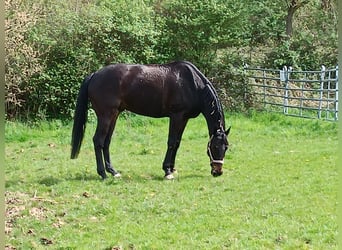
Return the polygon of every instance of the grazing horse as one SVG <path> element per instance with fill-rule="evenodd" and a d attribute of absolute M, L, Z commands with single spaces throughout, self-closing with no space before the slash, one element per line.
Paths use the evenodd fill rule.
<path fill-rule="evenodd" d="M 197 117 L 201 112 L 206 119 L 210 138 L 207 149 L 207 153 L 210 159 L 211 173 L 214 177 L 221 176 L 225 153 L 228 148 L 228 142 L 227 138 L 230 128 L 225 131 L 225 124 L 224 113 L 216 92 L 210 81 L 190 62 L 182 61 L 167 64 L 155 65 L 140 65 L 120 64 L 108 65 L 85 78 L 79 91 L 74 118 L 72 137 L 71 159 L 76 158 L 79 153 L 86 125 L 88 105 L 89 99 L 97 116 L 97 127 L 93 139 L 98 173 L 104 180 L 107 176 L 106 171 L 115 176 L 121 176 L 113 167 L 110 159 L 109 146 L 118 116 L 122 111 L 127 110 L 138 114 L 156 118 L 163 117 L 169 117 L 169 130 L 166 155 L 162 166 L 166 179 L 173 179 L 176 154 L 180 144 L 182 135 L 188 120 Z"/>

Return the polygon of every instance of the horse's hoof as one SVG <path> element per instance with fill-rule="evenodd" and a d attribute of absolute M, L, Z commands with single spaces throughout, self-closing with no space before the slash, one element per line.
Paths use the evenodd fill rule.
<path fill-rule="evenodd" d="M 165 177 L 165 180 L 173 180 L 175 178 L 173 174 L 167 174 L 169 175 L 165 175 L 164 179 Z"/>
<path fill-rule="evenodd" d="M 121 176 L 122 175 L 118 172 L 112 175 L 116 178 L 120 178 Z"/>

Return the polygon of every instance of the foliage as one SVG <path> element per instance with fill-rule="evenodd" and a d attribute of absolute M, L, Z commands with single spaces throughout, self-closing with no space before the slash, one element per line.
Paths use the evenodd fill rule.
<path fill-rule="evenodd" d="M 248 91 L 249 86 L 247 83 L 245 74 L 244 69 L 241 65 L 249 64 L 249 59 L 239 51 L 225 51 L 220 57 L 220 61 L 215 64 L 213 68 L 208 74 L 212 76 L 212 80 L 217 91 L 221 101 L 225 109 L 228 109 L 236 112 L 240 111 L 244 112 L 253 106 L 253 96 L 250 95 L 251 91 Z"/>
<path fill-rule="evenodd" d="M 285 32 L 284 25 L 285 7 L 283 1 L 247 1 L 247 8 L 253 10 L 248 12 L 253 14 L 247 15 L 249 14 L 245 13 L 249 20 L 247 24 L 249 46 L 257 46 L 261 44 L 269 44 L 273 41 L 278 41 L 284 37 Z"/>
<path fill-rule="evenodd" d="M 85 76 L 103 66 L 112 63 L 164 63 L 175 60 L 187 60 L 193 62 L 210 78 L 220 78 L 219 82 L 242 82 L 242 61 L 256 62 L 258 66 L 277 67 L 290 64 L 297 69 L 317 69 L 320 65 L 335 66 L 337 61 L 336 0 L 313 1 L 296 10 L 293 22 L 293 34 L 290 38 L 285 35 L 285 22 L 288 6 L 286 1 L 234 1 L 213 0 L 209 1 L 191 0 L 147 0 L 131 1 L 89 0 L 34 1 L 5 0 L 6 14 L 6 75 L 6 110 L 7 118 L 19 118 L 32 117 L 41 118 L 58 117 L 71 118 L 80 84 Z M 246 109 L 251 102 L 244 99 L 243 90 L 245 86 L 236 84 L 220 84 L 220 93 L 236 93 L 236 95 L 222 95 L 227 108 L 234 110 L 238 108 Z M 227 55 L 233 55 L 235 65 L 221 65 L 230 62 Z"/>
<path fill-rule="evenodd" d="M 213 68 L 212 64 L 215 60 L 217 49 L 224 47 L 225 48 L 228 44 L 233 45 L 239 44 L 240 37 L 244 35 L 241 28 L 244 23 L 241 13 L 243 6 L 239 1 L 225 1 L 215 0 L 211 1 L 191 0 L 180 0 L 178 1 L 167 1 L 160 14 L 165 18 L 165 31 L 163 35 L 165 39 L 164 49 L 168 48 L 168 54 L 173 58 L 179 60 L 187 60 L 195 62 L 200 68 L 204 68 L 207 71 Z"/>
<path fill-rule="evenodd" d="M 75 11 L 71 3 L 63 2 L 59 5 L 51 2 L 51 5 L 46 6 L 48 18 L 37 25 L 33 34 L 35 43 L 46 49 L 45 62 L 46 68 L 43 74 L 37 74 L 30 80 L 35 89 L 27 98 L 28 104 L 33 112 L 42 110 L 48 116 L 71 117 L 74 107 L 74 101 L 81 82 L 86 75 L 104 65 L 117 62 L 149 62 L 154 60 L 154 54 L 150 51 L 157 42 L 156 35 L 158 30 L 155 26 L 151 12 L 151 8 L 142 3 L 119 1 L 114 6 L 111 1 L 102 1 L 97 4 L 83 4 Z M 57 24 L 53 30 L 48 28 Z"/>
<path fill-rule="evenodd" d="M 71 124 L 57 121 L 28 125 L 16 122 L 6 122 L 6 167 L 5 171 L 6 185 L 6 234 L 4 240 L 8 248 L 29 249 L 209 249 L 337 249 L 337 194 L 339 179 L 335 163 L 337 158 L 337 123 L 324 122 L 256 112 L 251 112 L 247 115 L 225 114 L 227 124 L 232 125 L 229 141 L 230 149 L 226 156 L 223 175 L 217 178 L 211 177 L 209 162 L 206 152 L 208 133 L 203 116 L 190 120 L 185 131 L 176 160 L 178 175 L 174 181 L 163 181 L 162 161 L 166 149 L 168 119 L 153 119 L 140 116 L 120 117 L 111 147 L 112 158 L 116 168 L 122 172 L 122 179 L 110 178 L 103 182 L 96 172 L 94 151 L 91 139 L 97 122 L 88 123 L 83 145 L 78 160 L 68 160 Z"/>
<path fill-rule="evenodd" d="M 33 74 L 43 72 L 44 67 L 40 59 L 41 51 L 36 50 L 28 39 L 29 34 L 31 30 L 36 24 L 38 20 L 42 15 L 39 5 L 35 4 L 31 5 L 30 9 L 20 1 L 16 0 L 5 0 L 5 11 L 6 15 L 5 22 L 5 34 L 6 38 L 5 49 L 6 54 L 5 61 L 5 82 L 5 98 L 6 112 L 9 118 L 14 116 L 20 113 L 20 109 L 25 103 L 25 98 L 32 90 L 29 81 Z"/>
<path fill-rule="evenodd" d="M 334 9 L 327 10 L 320 7 L 322 6 L 317 1 L 310 4 L 305 5 L 305 8 L 300 8 L 297 12 L 297 22 L 294 23 L 295 27 L 292 38 L 282 39 L 277 42 L 275 47 L 267 54 L 264 66 L 272 68 L 281 68 L 285 65 L 290 66 L 298 70 L 317 70 L 322 65 L 334 66 L 337 65 L 337 18 Z M 310 11 L 310 15 L 308 15 L 308 11 Z"/>

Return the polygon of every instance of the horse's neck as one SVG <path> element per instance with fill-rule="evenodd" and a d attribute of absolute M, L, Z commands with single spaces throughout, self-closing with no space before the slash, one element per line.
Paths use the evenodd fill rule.
<path fill-rule="evenodd" d="M 214 133 L 219 129 L 225 129 L 224 120 L 224 115 L 219 101 L 216 94 L 211 86 L 208 86 L 203 89 L 203 98 L 201 98 L 203 102 L 202 105 L 202 113 L 204 116 L 206 120 L 208 128 L 209 134 L 210 136 Z"/>
<path fill-rule="evenodd" d="M 220 119 L 224 119 L 223 116 L 219 116 L 223 118 L 221 118 L 219 119 L 217 115 L 211 115 L 211 114 L 206 112 L 202 112 L 206 120 L 208 128 L 208 131 L 210 136 L 216 132 L 216 131 L 220 129 L 224 129 L 224 125 L 222 120 Z"/>

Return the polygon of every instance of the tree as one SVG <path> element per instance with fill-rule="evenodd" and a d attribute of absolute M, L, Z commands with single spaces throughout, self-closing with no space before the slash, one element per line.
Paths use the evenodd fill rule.
<path fill-rule="evenodd" d="M 195 0 L 167 0 L 163 2 L 158 1 L 158 14 L 165 20 L 165 24 L 162 35 L 164 43 L 162 43 L 160 54 L 167 53 L 172 60 L 189 60 L 194 62 L 201 68 L 207 70 L 216 58 L 218 49 L 225 49 L 245 42 L 246 34 L 246 22 L 245 15 L 241 13 L 246 11 L 244 4 L 239 1 L 227 0 L 228 1 L 216 0 L 209 1 Z"/>

